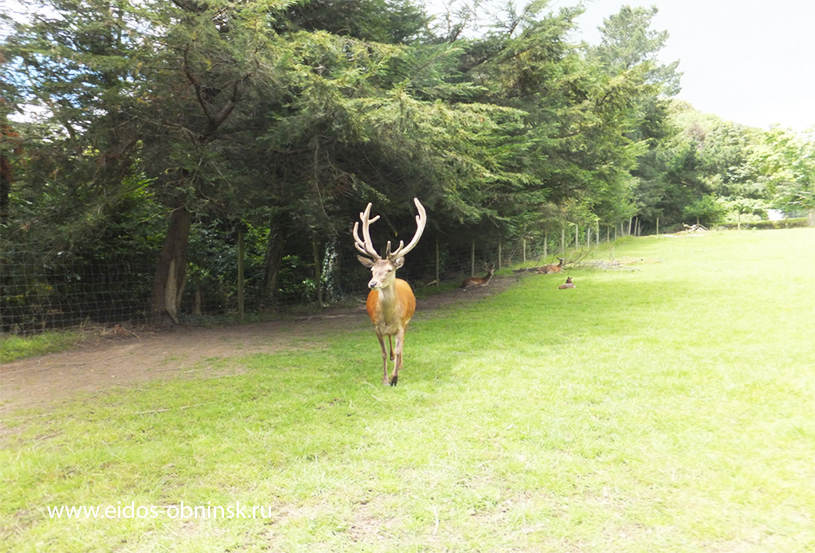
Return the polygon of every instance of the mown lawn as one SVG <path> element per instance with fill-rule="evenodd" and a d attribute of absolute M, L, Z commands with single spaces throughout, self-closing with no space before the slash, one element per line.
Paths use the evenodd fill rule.
<path fill-rule="evenodd" d="M 614 247 L 614 256 L 641 259 L 633 271 L 571 270 L 577 290 L 556 290 L 562 276 L 531 276 L 503 294 L 472 304 L 417 315 L 408 334 L 404 369 L 397 388 L 381 387 L 378 346 L 372 332 L 343 333 L 310 350 L 242 357 L 248 373 L 227 378 L 149 384 L 71 403 L 48 416 L 31 412 L 4 421 L 0 457 L 0 545 L 3 551 L 201 551 L 440 551 L 789 552 L 815 549 L 815 229 L 715 233 L 699 238 L 642 237 Z M 47 506 L 175 507 L 185 506 L 263 506 L 256 518 L 156 516 L 70 519 L 49 517 Z M 595 257 L 606 260 L 611 252 L 600 249 Z"/>

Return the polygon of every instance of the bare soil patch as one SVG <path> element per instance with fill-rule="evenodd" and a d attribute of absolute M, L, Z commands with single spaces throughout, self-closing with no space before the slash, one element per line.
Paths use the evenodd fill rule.
<path fill-rule="evenodd" d="M 97 393 L 118 386 L 132 386 L 147 380 L 178 378 L 208 378 L 240 373 L 244 368 L 235 358 L 256 353 L 271 353 L 308 347 L 341 330 L 369 328 L 370 324 L 364 305 L 350 308 L 329 308 L 310 316 L 291 317 L 286 319 L 214 328 L 179 327 L 166 331 L 141 331 L 97 337 L 67 351 L 7 363 L 0 366 L 0 418 L 20 408 L 49 407 L 71 398 L 79 392 Z M 501 292 L 517 282 L 517 276 L 494 277 L 489 286 L 462 291 L 458 289 L 419 299 L 414 320 L 421 319 L 424 314 L 452 304 L 472 301 Z"/>

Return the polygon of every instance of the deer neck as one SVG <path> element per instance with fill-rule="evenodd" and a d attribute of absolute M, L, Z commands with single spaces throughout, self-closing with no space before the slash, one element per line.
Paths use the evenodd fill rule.
<path fill-rule="evenodd" d="M 398 305 L 398 299 L 396 291 L 395 279 L 387 286 L 378 290 L 380 304 L 383 316 L 385 320 L 389 321 L 394 320 Z"/>

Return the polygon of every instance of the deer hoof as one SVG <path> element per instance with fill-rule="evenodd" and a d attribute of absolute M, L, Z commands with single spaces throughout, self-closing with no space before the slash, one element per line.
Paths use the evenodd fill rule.
<path fill-rule="evenodd" d="M 398 375 L 395 375 L 391 377 L 390 382 L 390 386 L 394 387 L 397 385 L 398 379 Z"/>

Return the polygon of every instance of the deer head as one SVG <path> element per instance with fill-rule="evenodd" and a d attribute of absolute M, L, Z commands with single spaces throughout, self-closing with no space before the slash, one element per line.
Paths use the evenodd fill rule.
<path fill-rule="evenodd" d="M 419 214 L 416 217 L 417 229 L 415 235 L 406 247 L 401 240 L 399 246 L 395 251 L 391 252 L 391 241 L 387 242 L 384 258 L 378 254 L 373 246 L 370 236 L 370 225 L 378 220 L 380 216 L 370 218 L 371 202 L 367 205 L 366 210 L 359 215 L 362 225 L 362 239 L 359 235 L 359 222 L 355 223 L 353 231 L 355 246 L 362 255 L 358 256 L 360 263 L 372 270 L 372 277 L 367 286 L 373 290 L 381 290 L 392 285 L 395 279 L 396 270 L 404 266 L 404 256 L 412 250 L 417 245 L 426 225 L 426 211 L 418 199 L 413 199 Z"/>

